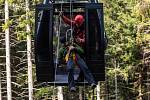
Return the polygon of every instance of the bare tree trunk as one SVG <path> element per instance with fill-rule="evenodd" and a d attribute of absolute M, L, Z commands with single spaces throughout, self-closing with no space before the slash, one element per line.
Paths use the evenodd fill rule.
<path fill-rule="evenodd" d="M 2 100 L 2 94 L 1 81 L 1 72 L 2 74 L 1 70 L 1 66 L 0 69 L 0 100 Z"/>
<path fill-rule="evenodd" d="M 117 75 L 116 71 L 117 67 L 117 63 L 115 58 L 114 64 L 115 62 L 114 66 L 115 64 L 115 95 L 116 99 L 114 100 L 118 100 L 118 88 Z"/>
<path fill-rule="evenodd" d="M 62 86 L 58 86 L 57 89 L 58 87 L 58 93 L 57 91 L 58 95 L 57 93 L 58 100 L 63 100 L 63 90 Z"/>
<path fill-rule="evenodd" d="M 139 98 L 138 96 L 137 100 L 142 100 L 142 83 L 141 82 L 142 78 L 141 80 L 142 76 L 140 72 L 139 77 L 139 82 L 140 80 L 138 92 L 139 92 Z"/>
<path fill-rule="evenodd" d="M 12 99 L 11 86 L 11 75 L 10 60 L 10 45 L 9 41 L 10 43 L 9 30 L 9 26 L 6 30 L 5 28 L 5 36 L 6 50 L 6 65 L 7 79 L 7 99 L 10 100 Z M 8 4 L 8 0 L 5 0 L 5 22 L 6 24 L 9 20 L 9 11 Z"/>
<path fill-rule="evenodd" d="M 83 100 L 82 93 L 82 87 L 80 85 L 79 90 L 79 100 Z"/>
<path fill-rule="evenodd" d="M 27 47 L 28 61 L 28 82 L 29 96 L 29 100 L 33 100 L 33 85 L 32 72 L 32 67 L 31 54 L 31 35 L 27 35 Z"/>
<path fill-rule="evenodd" d="M 100 82 L 98 82 L 97 89 L 97 100 L 100 100 Z"/>
<path fill-rule="evenodd" d="M 32 45 L 31 42 L 31 35 L 29 34 L 27 36 L 27 52 L 28 66 L 28 86 L 29 96 L 29 100 L 33 100 L 33 85 L 32 72 L 32 67 L 31 54 L 32 53 L 31 46 Z M 29 10 L 29 0 L 26 0 L 26 20 L 30 19 L 29 18 L 28 14 Z M 26 28 L 27 33 L 29 33 L 31 32 L 30 25 L 28 24 L 27 23 Z"/>

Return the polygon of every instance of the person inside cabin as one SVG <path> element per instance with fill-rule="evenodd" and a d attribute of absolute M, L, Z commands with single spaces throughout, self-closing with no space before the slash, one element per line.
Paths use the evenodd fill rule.
<path fill-rule="evenodd" d="M 79 66 L 82 71 L 83 71 L 85 79 L 87 80 L 90 85 L 91 83 L 91 87 L 94 88 L 96 87 L 96 83 L 93 76 L 87 66 L 83 59 L 79 56 L 84 54 L 84 51 L 78 44 L 74 43 L 70 45 L 70 44 L 68 41 L 67 42 L 65 37 L 61 37 L 60 40 L 61 44 L 62 42 L 62 46 L 59 50 L 59 54 L 58 57 L 59 61 L 62 61 L 59 63 L 65 63 L 67 64 L 68 78 L 68 85 L 71 92 L 75 92 L 76 90 L 75 86 L 74 73 L 74 66 L 75 64 Z"/>
<path fill-rule="evenodd" d="M 64 40 L 67 40 L 63 38 L 60 40 L 63 44 L 63 46 L 64 47 L 60 48 L 59 53 L 59 59 L 64 59 L 67 65 L 68 77 L 68 83 L 70 91 L 76 91 L 75 85 L 74 74 L 74 64 L 78 65 L 82 72 L 83 72 L 85 79 L 89 82 L 87 83 L 91 84 L 91 87 L 94 88 L 96 87 L 96 83 L 93 76 L 88 68 L 87 64 L 84 62 L 86 61 L 84 61 L 82 56 L 84 55 L 85 43 L 85 34 L 84 21 L 84 17 L 81 15 L 76 15 L 74 20 L 71 20 L 65 16 L 64 16 L 62 12 L 60 14 L 61 18 L 62 16 L 63 21 L 69 25 L 72 25 L 73 29 L 73 33 L 74 43 L 70 45 L 67 41 Z"/>
<path fill-rule="evenodd" d="M 72 25 L 73 32 L 73 36 L 75 44 L 76 43 L 80 46 L 85 50 L 85 28 L 84 17 L 83 16 L 79 14 L 75 16 L 74 20 L 70 20 L 68 17 L 64 16 L 63 12 L 60 12 L 60 16 L 66 24 L 70 25 L 71 27 Z M 80 70 L 79 76 L 76 81 L 79 82 L 84 80 L 83 72 L 81 71 Z M 84 55 L 86 54 L 81 55 L 82 58 L 84 59 Z"/>

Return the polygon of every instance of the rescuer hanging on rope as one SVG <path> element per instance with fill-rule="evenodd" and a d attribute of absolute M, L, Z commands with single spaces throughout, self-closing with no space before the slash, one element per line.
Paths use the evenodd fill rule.
<path fill-rule="evenodd" d="M 76 15 L 74 20 L 71 21 L 70 19 L 65 16 L 64 16 L 62 12 L 60 12 L 60 15 L 64 22 L 69 25 L 71 26 L 72 24 L 73 32 L 73 38 L 75 39 L 75 43 L 76 43 L 82 47 L 83 49 L 85 45 L 85 30 L 84 23 L 84 19 L 82 15 Z"/>
<path fill-rule="evenodd" d="M 64 22 L 72 27 L 73 33 L 74 42 L 78 44 L 78 45 L 82 47 L 82 49 L 86 50 L 85 49 L 85 30 L 84 19 L 82 15 L 75 15 L 77 16 L 73 19 L 75 20 L 71 20 L 62 14 L 64 13 L 62 12 L 60 12 L 60 15 Z M 84 76 L 82 71 L 80 71 L 79 75 L 76 81 L 78 81 L 79 82 L 84 80 Z M 79 55 L 84 59 L 84 54 L 83 55 Z"/>
<path fill-rule="evenodd" d="M 71 45 L 66 42 L 68 41 L 65 41 L 65 43 L 61 49 L 60 47 L 59 54 L 59 59 L 64 59 L 67 64 L 68 78 L 68 84 L 71 92 L 72 91 L 76 91 L 74 77 L 74 64 L 78 65 L 79 67 L 82 71 L 86 80 L 87 80 L 90 85 L 91 83 L 91 87 L 94 88 L 96 87 L 96 83 L 93 76 L 88 68 L 88 67 L 85 62 L 81 56 L 84 55 L 85 38 L 85 33 L 84 24 L 83 26 L 84 19 L 82 15 L 76 15 L 75 19 L 72 21 L 65 16 L 64 16 L 62 12 L 61 11 L 60 15 L 64 21 L 66 23 L 70 25 L 72 25 L 73 29 L 73 35 L 74 43 L 71 43 Z M 64 39 L 60 40 L 63 41 L 64 41 Z"/>

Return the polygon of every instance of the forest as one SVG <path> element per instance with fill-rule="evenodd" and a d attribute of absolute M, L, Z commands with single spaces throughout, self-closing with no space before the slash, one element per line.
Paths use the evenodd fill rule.
<path fill-rule="evenodd" d="M 103 3 L 104 15 L 104 26 L 105 34 L 107 38 L 107 47 L 105 51 L 105 81 L 100 81 L 95 89 L 93 91 L 88 85 L 82 86 L 78 86 L 76 93 L 70 93 L 67 86 L 56 86 L 50 85 L 46 83 L 38 83 L 36 79 L 36 74 L 34 48 L 35 26 L 35 6 L 43 2 L 43 0 L 0 0 L 0 100 L 150 100 L 150 0 L 98 0 L 98 2 Z M 61 0 L 65 2 L 67 0 Z"/>

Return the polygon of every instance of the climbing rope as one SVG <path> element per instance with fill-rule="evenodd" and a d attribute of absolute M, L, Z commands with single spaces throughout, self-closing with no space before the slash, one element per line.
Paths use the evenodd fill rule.
<path fill-rule="evenodd" d="M 72 22 L 73 20 L 72 19 L 73 15 L 72 17 L 73 13 L 72 12 L 73 7 L 72 4 L 72 0 L 70 0 L 70 14 L 71 26 L 71 39 L 73 39 L 73 33 L 72 35 L 73 31 L 73 27 Z M 73 42 L 73 41 L 72 40 L 72 42 Z"/>
<path fill-rule="evenodd" d="M 61 22 L 61 17 L 59 15 L 59 23 L 57 36 L 58 38 L 57 43 L 56 54 L 56 58 L 55 71 L 54 76 L 55 74 L 54 81 L 54 85 L 53 88 L 54 86 L 53 92 L 53 96 L 55 92 L 56 81 L 57 75 L 56 77 L 58 65 L 59 62 L 58 59 L 59 48 L 60 44 L 60 34 L 61 24 L 62 20 Z M 63 4 L 63 0 L 62 0 L 61 5 L 61 11 L 62 13 Z"/>

